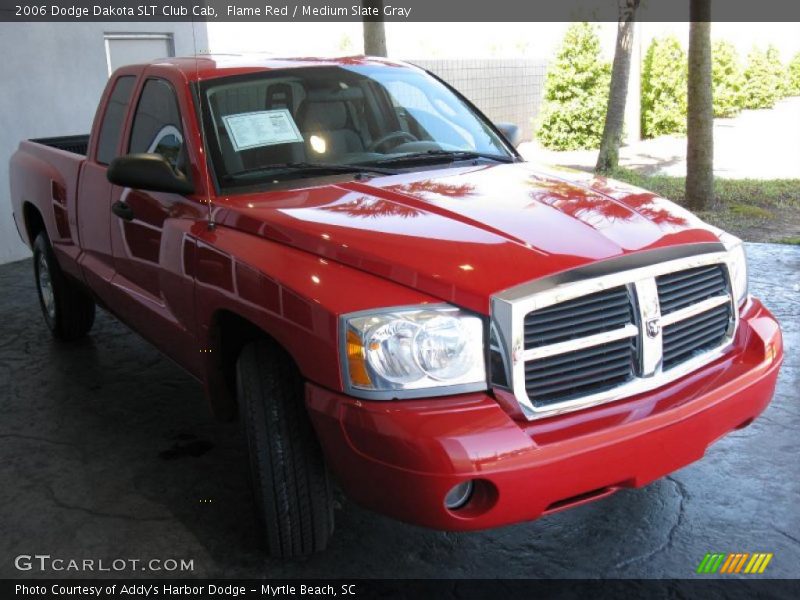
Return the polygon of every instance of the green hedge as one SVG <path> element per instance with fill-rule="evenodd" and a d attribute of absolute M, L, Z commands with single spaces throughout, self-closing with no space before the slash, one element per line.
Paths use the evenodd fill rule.
<path fill-rule="evenodd" d="M 778 99 L 785 98 L 788 94 L 789 88 L 788 75 L 787 71 L 781 60 L 780 53 L 778 49 L 773 45 L 769 45 L 766 52 L 767 61 L 769 66 L 771 76 L 774 83 Z"/>
<path fill-rule="evenodd" d="M 712 65 L 713 109 L 715 117 L 732 117 L 739 113 L 742 107 L 744 98 L 743 91 L 744 81 L 742 68 L 739 61 L 739 57 L 734 45 L 729 42 L 720 40 L 715 42 L 712 47 Z"/>
<path fill-rule="evenodd" d="M 800 95 L 800 51 L 791 60 L 788 66 L 788 77 L 789 83 L 788 95 Z"/>
<path fill-rule="evenodd" d="M 671 37 L 653 39 L 646 53 L 642 71 L 641 100 L 641 115 L 642 135 L 646 138 L 675 133 L 683 133 L 686 129 L 687 91 L 687 57 L 676 37 Z"/>
<path fill-rule="evenodd" d="M 768 57 L 768 53 L 755 46 L 748 56 L 748 64 L 744 73 L 745 83 L 743 89 L 744 93 L 743 108 L 753 109 L 771 108 L 781 96 L 780 87 L 776 80 L 776 71 L 773 57 Z"/>
<path fill-rule="evenodd" d="M 599 40 L 596 27 L 588 23 L 575 23 L 569 27 L 553 63 L 549 66 L 545 80 L 543 105 L 536 126 L 536 136 L 544 147 L 557 150 L 593 149 L 599 147 L 605 120 L 609 90 L 611 66 L 602 60 Z"/>

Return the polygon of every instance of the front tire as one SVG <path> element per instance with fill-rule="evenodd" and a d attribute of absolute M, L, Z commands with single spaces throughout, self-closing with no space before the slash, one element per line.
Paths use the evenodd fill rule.
<path fill-rule="evenodd" d="M 90 330 L 95 320 L 95 304 L 92 298 L 78 285 L 65 276 L 57 262 L 46 234 L 42 232 L 36 238 L 33 245 L 34 271 L 40 305 L 46 324 L 55 338 L 62 341 L 72 341 L 84 337 Z"/>
<path fill-rule="evenodd" d="M 323 456 L 304 405 L 304 383 L 291 358 L 281 350 L 266 342 L 253 342 L 243 350 L 237 362 L 237 393 L 241 418 L 247 441 L 253 492 L 257 516 L 271 556 L 285 558 L 300 557 L 324 550 L 332 533 L 334 521 L 331 486 Z"/>

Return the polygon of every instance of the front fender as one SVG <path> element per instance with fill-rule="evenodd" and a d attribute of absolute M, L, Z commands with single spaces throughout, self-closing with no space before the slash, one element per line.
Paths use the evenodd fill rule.
<path fill-rule="evenodd" d="M 355 311 L 384 307 L 439 302 L 435 298 L 370 274 L 276 242 L 224 227 L 209 230 L 205 224 L 198 224 L 193 231 L 197 241 L 193 263 L 199 346 L 205 361 L 206 386 L 213 398 L 214 389 L 219 389 L 220 361 L 213 355 L 217 345 L 214 333 L 215 318 L 223 311 L 234 314 L 251 323 L 270 336 L 291 355 L 305 379 L 330 390 L 342 390 L 338 337 L 339 315 Z"/>

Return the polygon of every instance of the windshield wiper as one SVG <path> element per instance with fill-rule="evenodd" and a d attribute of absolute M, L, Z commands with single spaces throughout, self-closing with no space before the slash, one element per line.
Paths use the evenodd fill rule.
<path fill-rule="evenodd" d="M 411 153 L 398 156 L 375 160 L 370 163 L 359 163 L 362 164 L 375 164 L 379 165 L 388 164 L 394 164 L 408 162 L 423 162 L 431 159 L 435 161 L 448 160 L 468 160 L 482 158 L 499 162 L 506 163 L 515 162 L 516 158 L 509 156 L 504 156 L 475 151 L 465 150 L 427 150 L 429 151 Z"/>
<path fill-rule="evenodd" d="M 237 171 L 223 176 L 225 180 L 232 180 L 260 173 L 278 173 L 282 172 L 301 173 L 327 172 L 334 173 L 373 173 L 389 175 L 396 174 L 396 170 L 356 164 L 322 163 L 306 162 L 291 162 L 287 163 L 282 163 L 266 165 Z"/>

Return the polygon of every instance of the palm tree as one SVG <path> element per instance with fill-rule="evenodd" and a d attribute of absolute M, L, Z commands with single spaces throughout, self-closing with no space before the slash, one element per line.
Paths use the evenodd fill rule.
<path fill-rule="evenodd" d="M 610 90 L 604 128 L 596 168 L 596 172 L 607 172 L 617 167 L 619 158 L 619 148 L 621 143 L 630 70 L 631 56 L 633 43 L 635 15 L 641 0 L 618 0 L 619 16 L 617 38 L 610 85 Z"/>
<path fill-rule="evenodd" d="M 685 188 L 686 205 L 693 210 L 705 210 L 713 201 L 714 195 L 712 69 L 710 31 L 711 9 L 711 0 L 690 0 L 690 33 L 688 59 L 687 160 L 687 172 Z"/>
<path fill-rule="evenodd" d="M 380 56 L 384 57 L 388 56 L 387 52 L 385 30 L 382 16 L 365 19 L 363 23 L 364 54 L 371 56 Z M 378 8 L 377 15 L 383 15 L 383 0 L 362 0 L 363 7 Z"/>

